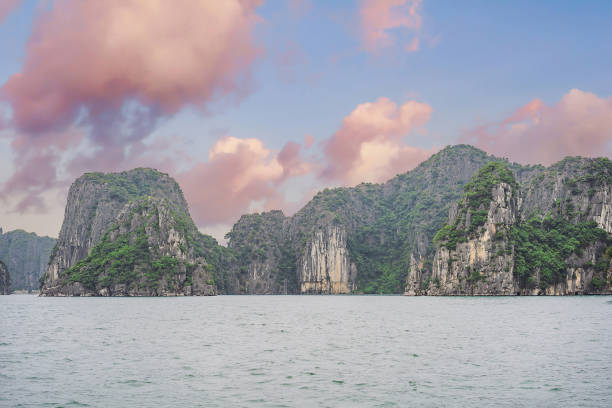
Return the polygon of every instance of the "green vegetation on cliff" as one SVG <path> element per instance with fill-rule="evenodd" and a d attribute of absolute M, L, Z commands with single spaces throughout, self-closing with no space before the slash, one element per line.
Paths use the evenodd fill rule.
<path fill-rule="evenodd" d="M 110 192 L 110 198 L 122 202 L 128 202 L 146 196 L 154 196 L 161 190 L 167 190 L 172 193 L 178 194 L 182 197 L 183 195 L 177 183 L 169 177 L 166 177 L 168 181 L 164 184 L 162 176 L 167 176 L 166 174 L 150 168 L 137 168 L 128 172 L 112 173 L 102 173 L 98 172 L 90 173 L 85 173 L 81 178 L 82 182 L 93 181 L 100 184 L 106 185 Z"/>
<path fill-rule="evenodd" d="M 106 288 L 110 292 L 119 291 L 123 294 L 158 294 L 160 290 L 172 293 L 192 293 L 189 289 L 194 283 L 194 272 L 199 269 L 205 271 L 208 276 L 205 285 L 215 285 L 215 262 L 219 262 L 216 251 L 217 245 L 216 241 L 210 242 L 199 232 L 188 215 L 178 206 L 173 205 L 164 199 L 141 198 L 129 205 L 120 215 L 113 226 L 106 231 L 100 240 L 92 249 L 88 256 L 63 272 L 59 277 L 67 283 L 80 283 L 88 290 L 95 294 Z"/>
<path fill-rule="evenodd" d="M 598 227 L 594 221 L 580 222 L 574 224 L 563 218 L 548 216 L 542 219 L 535 217 L 512 227 L 511 237 L 514 248 L 514 274 L 521 288 L 533 289 L 538 285 L 542 290 L 549 286 L 563 282 L 567 277 L 567 269 L 573 267 L 584 267 L 593 266 L 584 264 L 576 265 L 570 261 L 572 254 L 580 258 L 587 247 L 594 245 L 597 251 L 596 274 L 597 280 L 605 280 L 604 273 L 609 267 L 610 257 L 606 257 L 606 246 L 612 244 L 612 240 L 604 230 Z M 539 270 L 539 285 L 535 275 Z"/>
<path fill-rule="evenodd" d="M 579 268 L 593 271 L 592 284 L 586 283 L 585 291 L 598 290 L 606 284 L 612 250 L 606 250 L 612 242 L 611 236 L 594 221 L 593 217 L 606 212 L 601 206 L 607 205 L 604 191 L 611 185 L 612 163 L 607 159 L 586 159 L 578 157 L 569 157 L 544 170 L 538 169 L 539 173 L 524 186 L 527 197 L 527 205 L 519 211 L 518 205 L 513 206 L 517 211 L 516 218 L 509 227 L 497 224 L 492 247 L 494 251 L 497 246 L 497 256 L 512 255 L 514 277 L 520 289 L 527 289 L 529 293 L 535 289 L 543 290 L 554 285 L 567 284 L 569 271 Z M 484 231 L 482 227 L 487 221 L 495 188 L 502 183 L 509 184 L 516 193 L 520 189 L 509 166 L 503 163 L 493 162 L 483 167 L 464 188 L 463 197 L 458 203 L 456 212 L 434 237 L 434 243 L 451 251 L 456 250 L 459 243 L 467 242 L 470 238 L 479 238 Z M 596 193 L 600 194 L 593 204 L 589 201 Z M 451 260 L 458 254 L 450 253 Z M 542 209 L 548 210 L 542 215 Z M 598 206 L 593 212 L 593 206 Z"/>
<path fill-rule="evenodd" d="M 517 192 L 519 187 L 512 172 L 506 163 L 498 162 L 490 162 L 477 172 L 470 182 L 463 187 L 464 192 L 462 200 L 459 200 L 457 214 L 452 224 L 446 224 L 435 234 L 433 239 L 434 243 L 443 243 L 449 250 L 455 250 L 457 243 L 465 242 L 471 237 L 475 236 L 481 226 L 485 224 L 487 218 L 492 195 L 493 188 L 501 183 L 505 183 L 512 187 Z"/>
<path fill-rule="evenodd" d="M 229 240 L 229 247 L 227 251 L 235 264 L 234 271 L 243 283 L 242 287 L 237 289 L 241 293 L 298 293 L 297 264 L 297 259 L 295 251 L 289 240 L 285 239 L 284 225 L 286 218 L 280 210 L 261 213 L 256 213 L 242 216 L 226 236 Z M 253 271 L 257 270 L 257 277 L 252 279 L 248 278 L 250 269 Z M 244 283 L 248 279 L 252 282 Z"/>
<path fill-rule="evenodd" d="M 71 282 L 80 282 L 87 288 L 93 290 L 98 286 L 103 287 L 108 287 L 114 284 L 130 284 L 139 278 L 134 266 L 150 262 L 147 237 L 143 227 L 132 233 L 122 235 L 112 240 L 110 235 L 120 227 L 116 225 L 104 234 L 101 240 L 92 250 L 88 256 L 64 272 L 64 276 Z"/>
<path fill-rule="evenodd" d="M 348 239 L 348 247 L 351 259 L 357 265 L 357 291 L 367 293 L 402 293 L 411 267 L 411 256 L 423 264 L 419 266 L 426 274 L 431 272 L 432 261 L 435 250 L 432 240 L 437 231 L 445 224 L 451 204 L 460 198 L 465 185 L 476 171 L 492 160 L 499 160 L 474 147 L 466 145 L 460 145 L 445 148 L 411 171 L 397 176 L 385 184 L 383 188 L 370 188 L 370 193 L 365 195 L 370 206 L 375 209 L 374 221 L 370 223 L 362 223 Z M 501 178 L 506 178 L 510 172 L 497 167 L 498 163 L 493 163 L 488 171 L 484 170 L 483 175 L 489 174 Z M 478 190 L 481 186 L 477 184 L 473 189 Z"/>

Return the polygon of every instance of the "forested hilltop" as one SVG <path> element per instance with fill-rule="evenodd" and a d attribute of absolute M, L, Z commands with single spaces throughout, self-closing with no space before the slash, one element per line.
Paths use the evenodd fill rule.
<path fill-rule="evenodd" d="M 568 158 L 550 167 L 524 166 L 491 156 L 469 145 L 456 145 L 441 150 L 413 170 L 397 176 L 382 184 L 364 183 L 354 187 L 323 190 L 291 218 L 278 211 L 243 215 L 228 234 L 228 248 L 221 246 L 211 237 L 201 234 L 193 224 L 179 185 L 168 176 L 151 169 L 138 169 L 121 173 L 89 173 L 78 179 L 70 189 L 64 223 L 44 280 L 43 295 L 143 295 L 329 293 L 405 293 L 415 295 L 448 294 L 539 294 L 604 293 L 610 290 L 610 234 L 612 230 L 612 165 L 609 159 Z"/>

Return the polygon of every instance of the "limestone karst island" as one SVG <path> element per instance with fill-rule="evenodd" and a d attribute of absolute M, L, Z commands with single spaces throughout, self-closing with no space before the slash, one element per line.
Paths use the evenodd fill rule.
<path fill-rule="evenodd" d="M 0 407 L 200 408 L 294 408 L 447 407 L 451 408 L 612 407 L 612 0 L 177 0 L 0 0 Z"/>
<path fill-rule="evenodd" d="M 85 173 L 70 186 L 62 228 L 40 280 L 41 296 L 164 296 L 238 294 L 352 294 L 461 295 L 567 295 L 612 293 L 612 162 L 606 158 L 568 157 L 550 166 L 524 166 L 497 158 L 468 145 L 455 145 L 442 149 L 414 169 L 380 184 L 364 183 L 348 188 L 324 189 L 290 218 L 278 210 L 243 215 L 227 235 L 227 246 L 219 245 L 213 237 L 200 233 L 192 220 L 182 190 L 174 179 L 153 169 L 141 168 L 119 173 Z M 17 282 L 33 281 L 25 276 L 25 258 L 32 259 L 32 254 L 26 251 L 8 258 Z M 1 253 L 9 253 L 13 241 L 3 235 Z M 35 256 L 49 248 L 39 244 Z M 41 240 L 32 235 L 29 247 Z"/>

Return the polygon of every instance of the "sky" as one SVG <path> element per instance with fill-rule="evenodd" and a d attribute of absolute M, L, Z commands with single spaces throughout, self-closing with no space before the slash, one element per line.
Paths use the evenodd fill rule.
<path fill-rule="evenodd" d="M 445 145 L 467 143 L 519 163 L 549 165 L 569 155 L 612 156 L 612 1 L 565 1 L 337 0 L 177 0 L 0 0 L 0 225 L 5 231 L 19 228 L 54 237 L 58 237 L 70 184 L 83 173 L 93 171 L 114 172 L 149 166 L 172 175 L 182 187 L 198 228 L 223 242 L 223 237 L 243 213 L 276 209 L 292 215 L 322 188 L 383 181 L 413 168 Z"/>

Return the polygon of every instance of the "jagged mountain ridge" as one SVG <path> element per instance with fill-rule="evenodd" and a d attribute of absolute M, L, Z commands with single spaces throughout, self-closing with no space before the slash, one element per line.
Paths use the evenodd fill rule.
<path fill-rule="evenodd" d="M 245 215 L 228 235 L 230 247 L 238 251 L 241 269 L 267 272 L 240 275 L 239 293 L 285 293 L 289 287 L 290 293 L 399 293 L 426 294 L 419 289 L 430 282 L 436 250 L 432 239 L 448 219 L 448 215 L 462 196 L 464 187 L 479 170 L 491 162 L 506 164 L 512 174 L 521 212 L 516 216 L 528 219 L 527 215 L 544 215 L 553 208 L 581 208 L 573 213 L 571 223 L 593 221 L 609 234 L 612 197 L 610 193 L 610 161 L 605 159 L 567 158 L 547 168 L 541 165 L 524 166 L 495 157 L 468 145 L 458 145 L 445 148 L 409 172 L 397 176 L 383 184 L 366 183 L 350 188 L 324 189 L 292 217 L 284 217 L 279 212 Z M 239 229 L 252 224 L 258 225 L 248 235 L 235 233 Z M 286 261 L 295 259 L 294 267 Z M 294 274 L 297 282 L 287 278 Z M 505 263 L 515 262 L 511 256 Z M 282 242 L 282 250 L 276 242 Z M 271 234 L 275 239 L 266 239 Z"/>
<path fill-rule="evenodd" d="M 466 186 L 477 172 L 492 162 L 507 165 L 515 184 L 510 198 L 517 200 L 518 219 L 526 218 L 527 213 L 541 217 L 558 208 L 571 225 L 592 221 L 605 229 L 610 227 L 610 165 L 607 159 L 568 158 L 550 167 L 520 165 L 495 157 L 468 145 L 456 145 L 443 149 L 415 168 L 382 184 L 364 183 L 354 187 L 323 190 L 291 218 L 278 211 L 243 215 L 227 235 L 228 247 L 219 246 L 213 238 L 199 233 L 189 216 L 188 208 L 178 184 L 168 176 L 150 169 L 140 169 L 114 174 L 89 173 L 79 178 L 71 187 L 60 239 L 50 261 L 43 292 L 52 295 L 176 295 L 180 294 L 391 293 L 434 294 L 423 289 L 439 276 L 432 276 L 439 247 L 432 240 L 447 221 L 449 213 L 457 212 Z M 522 229 L 511 245 L 517 250 L 500 263 L 502 269 L 519 270 L 529 248 L 518 238 L 535 233 L 520 223 Z M 136 255 L 121 267 L 138 274 L 127 280 L 112 265 L 119 260 L 104 258 L 105 251 L 117 255 L 117 241 Z M 541 282 L 558 284 L 559 273 L 551 279 L 547 274 L 532 276 L 523 270 L 519 286 L 542 286 Z M 134 205 L 148 208 L 147 216 L 137 215 L 138 223 L 125 228 L 126 218 L 133 219 Z M 174 214 L 154 223 L 149 218 L 171 207 Z M 192 267 L 199 263 L 198 281 L 202 289 L 194 289 Z M 139 253 L 137 244 L 147 241 L 146 252 Z M 600 254 L 603 248 L 599 245 L 586 251 Z M 164 265 L 174 273 L 165 273 L 162 258 L 171 263 Z M 484 206 L 477 215 L 484 219 Z M 159 252 L 152 247 L 167 248 Z M 175 228 L 180 224 L 189 228 Z"/>
<path fill-rule="evenodd" d="M 13 290 L 21 290 L 28 291 L 37 290 L 40 285 L 40 279 L 46 270 L 51 252 L 55 244 L 56 239 L 44 236 L 39 236 L 34 233 L 29 233 L 22 230 L 16 230 L 3 233 L 2 228 L 0 228 L 0 260 L 3 261 L 11 272 Z"/>
<path fill-rule="evenodd" d="M 230 248 L 237 250 L 241 264 L 236 266 L 245 270 L 271 271 L 271 279 L 266 278 L 269 274 L 255 276 L 258 285 L 253 286 L 249 280 L 244 280 L 239 293 L 283 293 L 288 286 L 290 293 L 349 293 L 354 291 L 369 293 L 403 293 L 409 269 L 417 265 L 430 268 L 434 250 L 432 242 L 433 236 L 445 221 L 451 204 L 460 198 L 463 187 L 479 169 L 491 161 L 504 161 L 468 145 L 458 145 L 445 148 L 409 172 L 397 176 L 382 184 L 364 183 L 355 187 L 324 189 L 292 217 L 281 216 L 279 212 L 244 215 L 228 235 Z M 524 166 L 510 164 L 522 180 L 530 180 L 543 166 Z M 256 222 L 261 234 L 251 231 L 250 236 L 237 232 Z M 286 259 L 295 259 L 295 268 L 288 267 Z M 287 279 L 287 274 L 295 274 L 297 283 Z M 272 241 L 265 238 L 271 234 L 278 238 Z M 282 242 L 283 250 L 278 246 L 274 242 Z M 258 292 L 256 286 L 267 289 Z"/>

